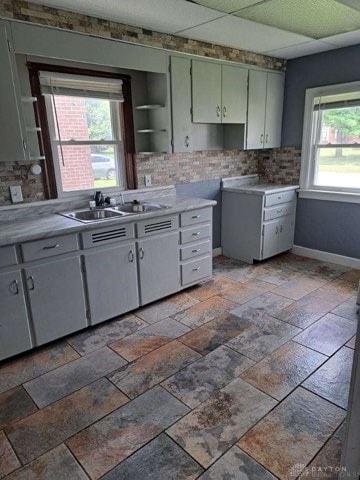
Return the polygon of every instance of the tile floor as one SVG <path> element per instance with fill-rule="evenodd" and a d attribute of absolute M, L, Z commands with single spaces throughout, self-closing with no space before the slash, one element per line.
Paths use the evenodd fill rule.
<path fill-rule="evenodd" d="M 0 478 L 19 480 L 105 479 L 110 480 L 187 480 L 199 478 L 203 480 L 240 479 L 261 480 L 307 478 L 337 478 L 332 472 L 325 473 L 318 469 L 339 464 L 357 323 L 355 300 L 359 271 L 289 254 L 284 254 L 252 267 L 220 256 L 214 260 L 214 279 L 204 284 L 17 358 L 0 364 Z"/>

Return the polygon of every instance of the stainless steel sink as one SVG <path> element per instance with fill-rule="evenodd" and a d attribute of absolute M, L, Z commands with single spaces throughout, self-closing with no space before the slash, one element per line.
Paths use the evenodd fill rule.
<path fill-rule="evenodd" d="M 116 211 L 112 209 L 98 209 L 94 210 L 86 209 L 87 210 L 82 210 L 70 212 L 63 212 L 59 214 L 84 223 L 90 223 L 102 221 L 121 217 L 126 215 L 126 212 Z"/>
<path fill-rule="evenodd" d="M 160 204 L 156 203 L 145 202 L 143 203 L 136 203 L 138 204 L 131 203 L 127 203 L 115 207 L 111 207 L 111 209 L 117 211 L 125 213 L 130 213 L 135 214 L 151 212 L 171 208 L 170 206 Z"/>

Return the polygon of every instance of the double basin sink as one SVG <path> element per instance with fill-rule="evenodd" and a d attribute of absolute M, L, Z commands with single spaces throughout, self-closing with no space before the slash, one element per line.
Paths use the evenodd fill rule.
<path fill-rule="evenodd" d="M 83 223 L 91 223 L 108 220 L 130 215 L 134 215 L 143 213 L 147 213 L 170 208 L 169 206 L 155 203 L 126 203 L 122 205 L 91 209 L 85 209 L 68 212 L 61 212 L 60 215 L 76 220 Z"/>

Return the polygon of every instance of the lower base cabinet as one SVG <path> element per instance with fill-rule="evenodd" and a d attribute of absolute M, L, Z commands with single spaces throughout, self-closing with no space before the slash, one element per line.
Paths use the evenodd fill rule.
<path fill-rule="evenodd" d="M 26 310 L 25 297 L 23 289 L 20 270 L 15 271 L 0 273 L 0 360 L 7 358 L 27 350 L 32 347 L 29 323 Z"/>
<path fill-rule="evenodd" d="M 79 330 L 87 326 L 86 307 L 82 274 L 80 256 L 58 260 L 24 269 L 26 280 L 36 345 L 40 345 Z"/>
<path fill-rule="evenodd" d="M 268 258 L 290 249 L 292 248 L 294 235 L 294 219 L 291 215 L 287 217 L 284 217 L 277 221 L 266 224 L 264 224 L 264 229 L 262 253 L 262 258 Z"/>
<path fill-rule="evenodd" d="M 122 314 L 138 307 L 139 303 L 137 272 L 137 264 L 135 243 L 112 247 L 90 252 L 85 253 L 85 268 L 90 310 L 90 323 L 93 325 Z"/>

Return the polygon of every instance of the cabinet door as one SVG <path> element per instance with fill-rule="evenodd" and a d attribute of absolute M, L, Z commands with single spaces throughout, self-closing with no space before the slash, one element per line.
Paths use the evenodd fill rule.
<path fill-rule="evenodd" d="M 221 65 L 214 63 L 194 60 L 192 63 L 192 121 L 198 123 L 221 123 Z"/>
<path fill-rule="evenodd" d="M 18 102 L 18 92 L 16 80 L 15 58 L 9 50 L 8 35 L 8 26 L 7 22 L 0 22 L 0 61 L 1 65 L 0 86 L 0 142 L 1 146 L 0 151 L 0 161 L 21 161 L 26 159 L 24 148 L 20 112 Z"/>
<path fill-rule="evenodd" d="M 153 237 L 138 241 L 137 246 L 139 266 L 140 294 L 141 304 L 143 305 L 178 291 L 180 287 L 180 275 L 178 237 L 178 232 L 171 233 Z"/>
<path fill-rule="evenodd" d="M 280 147 L 281 143 L 281 135 L 282 121 L 283 107 L 284 85 L 284 75 L 274 73 L 268 73 L 267 76 L 266 112 L 265 123 L 265 148 L 271 148 Z"/>
<path fill-rule="evenodd" d="M 262 260 L 273 256 L 280 252 L 279 247 L 279 236 L 280 222 L 278 221 L 268 223 L 263 225 L 263 241 L 262 256 Z"/>
<path fill-rule="evenodd" d="M 25 300 L 20 271 L 0 273 L 0 360 L 10 357 L 26 350 L 32 347 L 29 324 L 26 309 Z"/>
<path fill-rule="evenodd" d="M 26 268 L 25 272 L 32 316 L 36 345 L 42 344 L 71 333 L 87 326 L 86 311 L 83 283 L 81 268 L 80 257 L 78 256 L 72 258 L 64 259 Z"/>
<path fill-rule="evenodd" d="M 280 220 L 279 231 L 279 248 L 280 252 L 289 250 L 293 247 L 294 237 L 294 231 L 295 221 L 294 217 L 290 216 L 286 216 Z"/>
<path fill-rule="evenodd" d="M 247 126 L 247 149 L 258 149 L 264 147 L 264 133 L 265 117 L 266 95 L 267 73 L 262 71 L 249 70 L 249 75 L 248 111 Z"/>
<path fill-rule="evenodd" d="M 135 243 L 117 246 L 112 248 L 104 248 L 94 252 L 85 253 L 85 263 L 86 277 L 89 299 L 91 324 L 95 324 L 114 317 L 139 307 L 139 303 Z"/>
<path fill-rule="evenodd" d="M 228 123 L 232 124 L 237 123 L 246 123 L 247 103 L 248 70 L 243 68 L 228 66 L 222 66 L 222 123 Z"/>
<path fill-rule="evenodd" d="M 173 152 L 181 152 L 192 151 L 193 146 L 192 141 L 191 102 L 191 60 L 186 58 L 176 57 L 171 57 L 171 87 L 172 109 L 172 122 Z"/>

